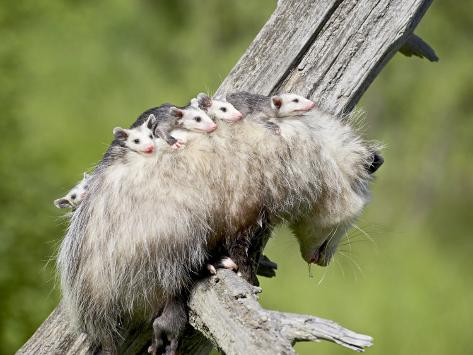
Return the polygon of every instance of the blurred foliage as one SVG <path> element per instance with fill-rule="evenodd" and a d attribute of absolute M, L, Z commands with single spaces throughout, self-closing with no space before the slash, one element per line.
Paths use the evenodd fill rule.
<path fill-rule="evenodd" d="M 166 101 L 184 104 L 188 98 L 203 90 L 212 92 L 239 58 L 274 8 L 275 1 L 227 1 L 219 0 L 189 1 L 78 1 L 4 1 L 0 6 L 0 106 L 2 114 L 0 150 L 0 354 L 11 354 L 27 339 L 55 306 L 60 296 L 55 284 L 54 255 L 65 228 L 64 220 L 51 202 L 64 193 L 98 160 L 110 141 L 112 126 L 129 124 L 142 110 Z M 373 354 L 462 354 L 471 349 L 469 326 L 471 321 L 473 292 L 471 251 L 472 247 L 473 167 L 471 156 L 473 149 L 473 71 L 471 31 L 473 4 L 466 2 L 439 2 L 433 4 L 416 32 L 437 50 L 441 59 L 437 64 L 396 55 L 369 89 L 360 106 L 367 111 L 367 135 L 386 143 L 385 164 L 379 171 L 371 204 L 330 267 L 308 270 L 298 253 L 298 246 L 285 228 L 279 229 L 266 251 L 279 265 L 278 278 L 262 281 L 264 292 L 261 298 L 265 307 L 289 311 L 316 314 L 375 337 L 375 345 L 369 352 Z M 295 346 L 300 353 L 347 354 L 351 352 L 333 345 L 308 343 Z"/>

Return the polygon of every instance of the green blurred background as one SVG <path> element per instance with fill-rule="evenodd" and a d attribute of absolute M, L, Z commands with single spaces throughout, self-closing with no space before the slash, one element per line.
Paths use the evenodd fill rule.
<path fill-rule="evenodd" d="M 213 92 L 235 63 L 274 9 L 275 0 L 135 1 L 37 1 L 4 1 L 0 7 L 0 248 L 0 354 L 11 354 L 30 336 L 59 301 L 59 291 L 55 285 L 54 254 L 65 228 L 62 212 L 53 207 L 52 201 L 63 194 L 98 160 L 110 141 L 112 126 L 129 124 L 145 109 L 167 101 L 183 104 L 200 90 Z M 285 228 L 279 229 L 266 251 L 279 265 L 278 278 L 262 281 L 264 292 L 261 299 L 265 307 L 326 317 L 376 338 L 370 354 L 471 354 L 471 327 L 473 319 L 472 248 L 473 192 L 473 84 L 472 37 L 473 3 L 437 1 L 430 9 L 417 30 L 438 52 L 440 63 L 396 55 L 369 89 L 360 105 L 367 111 L 367 136 L 386 142 L 385 164 L 379 171 L 372 202 L 357 225 L 365 232 L 354 230 L 330 267 L 309 270 L 299 255 L 297 243 Z M 347 354 L 352 352 L 331 344 L 303 343 L 295 347 L 301 353 Z"/>

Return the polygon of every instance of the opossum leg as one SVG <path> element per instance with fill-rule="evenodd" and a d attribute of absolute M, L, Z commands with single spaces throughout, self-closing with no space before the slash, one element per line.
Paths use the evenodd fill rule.
<path fill-rule="evenodd" d="M 177 140 L 179 141 L 177 141 L 173 144 L 170 146 L 174 149 L 179 149 L 185 146 L 184 142 Z"/>
<path fill-rule="evenodd" d="M 168 354 L 167 348 L 175 352 L 172 348 L 177 348 L 178 339 L 187 322 L 186 302 L 184 297 L 175 297 L 168 300 L 161 315 L 153 321 L 153 340 L 151 345 L 147 351 L 155 355 L 157 355 L 159 350 L 163 348 L 165 341 L 169 341 L 170 345 L 166 346 L 165 354 Z M 168 353 L 172 354 L 173 352 Z"/>
<path fill-rule="evenodd" d="M 235 262 L 238 266 L 238 274 L 246 280 L 252 284 L 257 285 L 258 281 L 255 275 L 255 268 L 251 259 L 248 252 L 252 239 L 252 234 L 250 229 L 245 231 L 241 232 L 234 236 L 227 239 L 226 244 L 228 252 L 230 257 L 229 259 Z"/>
<path fill-rule="evenodd" d="M 178 144 L 179 143 L 177 139 L 170 135 L 169 131 L 163 127 L 160 127 L 158 124 L 155 129 L 154 134 L 158 136 L 162 139 L 166 141 L 166 143 L 174 147 L 174 145 Z"/>

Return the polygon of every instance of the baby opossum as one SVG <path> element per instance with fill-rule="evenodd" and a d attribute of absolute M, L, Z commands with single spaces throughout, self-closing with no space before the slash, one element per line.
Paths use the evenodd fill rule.
<path fill-rule="evenodd" d="M 191 106 L 199 108 L 206 112 L 211 118 L 224 121 L 230 123 L 239 121 L 244 115 L 234 107 L 231 103 L 224 101 L 214 99 L 210 98 L 207 94 L 203 93 L 199 93 L 196 98 L 191 100 Z"/>
<path fill-rule="evenodd" d="M 58 208 L 76 208 L 80 204 L 86 193 L 88 187 L 88 183 L 90 179 L 90 175 L 84 171 L 83 175 L 83 179 L 74 186 L 65 196 L 54 201 L 54 205 Z"/>
<path fill-rule="evenodd" d="M 176 129 L 181 128 L 197 132 L 211 132 L 217 128 L 217 125 L 202 111 L 192 106 L 188 106 L 182 109 L 172 106 L 171 106 L 166 114 L 159 115 L 154 126 L 154 134 L 162 139 L 175 148 L 180 148 L 184 143 L 177 140 L 169 133 Z"/>
<path fill-rule="evenodd" d="M 152 127 L 157 124 L 157 119 L 154 114 L 150 114 L 147 119 L 142 125 L 134 127 L 135 128 L 125 129 L 120 127 L 116 127 L 113 129 L 113 133 L 116 139 L 121 146 L 129 149 L 137 153 L 145 155 L 154 153 L 156 147 L 155 142 L 155 137 L 153 136 Z"/>
<path fill-rule="evenodd" d="M 254 94 L 247 92 L 237 92 L 226 95 L 226 99 L 230 103 L 246 117 L 250 118 L 257 122 L 261 123 L 267 128 L 271 130 L 276 134 L 280 134 L 279 126 L 273 121 L 277 118 L 292 116 L 311 110 L 316 106 L 314 102 L 296 94 L 286 93 L 270 97 L 262 95 Z"/>

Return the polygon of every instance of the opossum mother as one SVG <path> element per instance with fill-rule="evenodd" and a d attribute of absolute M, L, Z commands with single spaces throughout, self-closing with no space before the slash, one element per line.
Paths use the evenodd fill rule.
<path fill-rule="evenodd" d="M 349 126 L 329 115 L 315 112 L 280 122 L 281 136 L 276 136 L 266 129 L 247 120 L 229 125 L 224 124 L 211 135 L 188 133 L 186 149 L 175 151 L 164 145 L 154 158 L 124 160 L 118 147 L 114 147 L 94 172 L 87 197 L 73 214 L 69 230 L 61 247 L 59 262 L 65 305 L 81 330 L 87 332 L 93 342 L 113 346 L 124 328 L 135 322 L 151 321 L 166 306 L 173 318 L 167 324 L 182 324 L 182 308 L 171 306 L 190 285 L 192 273 L 204 267 L 209 249 L 224 243 L 227 233 L 232 238 L 258 223 L 258 212 L 268 210 L 274 223 L 284 219 L 300 225 L 303 217 L 322 214 L 324 223 L 336 217 L 335 224 L 353 219 L 361 210 L 368 199 L 367 186 L 369 178 L 365 171 L 373 154 L 370 149 Z M 300 237 L 301 245 L 310 244 L 308 249 L 320 249 L 321 236 L 316 235 L 308 242 Z M 344 207 L 357 201 L 355 211 L 351 209 L 344 215 Z M 180 325 L 175 329 L 163 329 L 178 335 Z M 160 114 L 158 110 L 141 115 Z M 321 219 L 314 219 L 317 226 Z"/>

